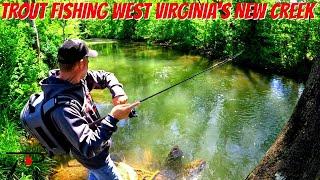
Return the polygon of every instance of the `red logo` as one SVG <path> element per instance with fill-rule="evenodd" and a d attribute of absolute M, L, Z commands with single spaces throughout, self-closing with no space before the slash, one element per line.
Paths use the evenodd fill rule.
<path fill-rule="evenodd" d="M 31 166 L 32 164 L 32 158 L 28 153 L 25 157 L 25 165 L 27 166 Z"/>

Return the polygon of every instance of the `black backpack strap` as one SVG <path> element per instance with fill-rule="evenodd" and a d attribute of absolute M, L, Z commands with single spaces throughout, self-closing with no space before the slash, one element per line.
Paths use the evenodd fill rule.
<path fill-rule="evenodd" d="M 63 147 L 66 152 L 70 152 L 69 151 L 72 146 L 72 145 L 67 139 L 64 134 L 62 134 L 57 125 L 50 116 L 50 113 L 56 108 L 61 106 L 62 105 L 69 105 L 77 109 L 81 112 L 84 111 L 81 109 L 83 109 L 80 103 L 76 100 L 70 96 L 64 95 L 59 95 L 53 98 L 52 98 L 45 102 L 42 106 L 42 113 L 43 121 L 45 125 L 55 139 L 57 139 L 57 143 L 58 141 L 62 148 Z"/>
<path fill-rule="evenodd" d="M 82 111 L 82 107 L 80 103 L 78 101 L 71 97 L 66 95 L 62 95 L 50 99 L 43 104 L 42 109 L 43 114 L 45 115 L 49 112 L 53 110 L 55 108 L 62 105 L 69 105 L 74 107 L 80 111 L 81 113 Z"/>

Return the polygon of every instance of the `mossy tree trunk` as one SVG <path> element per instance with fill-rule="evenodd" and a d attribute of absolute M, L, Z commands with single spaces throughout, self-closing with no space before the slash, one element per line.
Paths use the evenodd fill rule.
<path fill-rule="evenodd" d="M 277 178 L 294 179 L 320 179 L 320 58 L 316 58 L 304 90 L 289 120 L 278 136 L 273 145 L 271 146 L 262 160 L 248 176 L 247 179 L 273 179 Z"/>

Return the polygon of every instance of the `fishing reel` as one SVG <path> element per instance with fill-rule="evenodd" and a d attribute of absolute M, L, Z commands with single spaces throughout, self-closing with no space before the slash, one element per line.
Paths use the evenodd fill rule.
<path fill-rule="evenodd" d="M 132 118 L 139 116 L 138 115 L 137 111 L 134 107 L 129 114 L 130 115 L 127 117 Z"/>

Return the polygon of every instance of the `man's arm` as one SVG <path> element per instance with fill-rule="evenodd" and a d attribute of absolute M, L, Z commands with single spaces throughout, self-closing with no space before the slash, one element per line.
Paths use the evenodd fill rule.
<path fill-rule="evenodd" d="M 119 121 L 111 116 L 106 117 L 98 124 L 97 128 L 93 129 L 91 128 L 85 118 L 81 116 L 80 112 L 76 109 L 72 107 L 68 106 L 61 106 L 54 110 L 51 115 L 60 130 L 72 145 L 74 147 L 82 153 L 85 157 L 89 158 L 94 156 L 99 153 L 108 146 L 108 141 L 117 128 L 116 124 Z"/>
<path fill-rule="evenodd" d="M 61 106 L 55 109 L 51 114 L 52 118 L 55 122 L 60 130 L 72 145 L 74 147 L 79 150 L 81 154 L 88 158 L 92 157 L 98 154 L 108 146 L 108 141 L 112 135 L 117 129 L 116 125 L 119 119 L 123 119 L 128 118 L 129 114 L 134 107 L 138 106 L 141 102 L 137 102 L 130 104 L 123 104 L 115 106 L 111 111 L 109 115 L 102 120 L 96 127 L 92 128 L 90 126 L 86 120 L 81 114 L 78 109 L 72 106 Z"/>
<path fill-rule="evenodd" d="M 123 87 L 122 85 L 114 75 L 115 74 L 108 72 L 104 71 L 100 70 L 102 71 L 88 71 L 87 78 L 86 76 L 87 85 L 90 91 L 93 89 L 103 89 L 108 88 L 110 91 L 112 95 L 112 98 L 122 96 L 126 96 L 126 94 L 123 89 Z"/>

